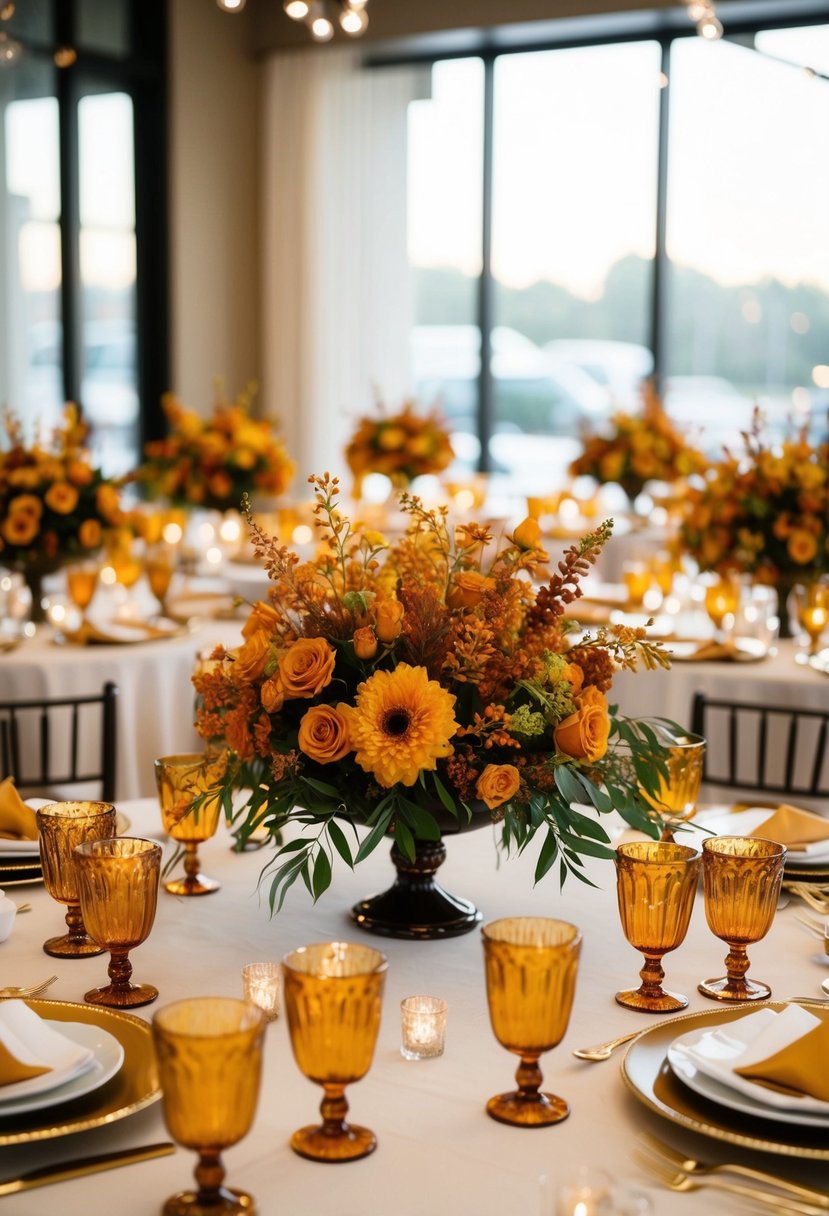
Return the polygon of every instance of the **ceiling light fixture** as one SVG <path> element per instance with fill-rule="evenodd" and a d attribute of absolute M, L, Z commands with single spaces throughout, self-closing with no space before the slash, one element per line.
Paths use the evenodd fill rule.
<path fill-rule="evenodd" d="M 303 21 L 309 28 L 312 36 L 318 41 L 328 41 L 334 36 L 335 28 L 333 17 L 336 17 L 342 31 L 352 37 L 358 37 L 364 33 L 368 25 L 367 0 L 283 0 L 283 9 L 287 16 L 296 21 Z"/>

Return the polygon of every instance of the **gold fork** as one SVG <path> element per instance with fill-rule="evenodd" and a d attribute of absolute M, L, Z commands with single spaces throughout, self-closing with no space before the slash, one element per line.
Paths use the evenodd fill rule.
<path fill-rule="evenodd" d="M 39 996 L 58 980 L 58 976 L 52 976 L 37 984 L 25 987 L 6 987 L 0 988 L 0 999 L 27 998 Z"/>
<path fill-rule="evenodd" d="M 829 1194 L 809 1188 L 769 1173 L 750 1167 L 733 1163 L 710 1164 L 696 1159 L 684 1157 L 682 1153 L 647 1133 L 642 1133 L 641 1138 L 646 1147 L 653 1153 L 664 1159 L 667 1165 L 671 1165 L 690 1175 L 703 1176 L 725 1173 L 734 1175 L 777 1188 L 796 1199 L 802 1199 L 824 1210 L 829 1211 Z"/>
<path fill-rule="evenodd" d="M 806 917 L 795 914 L 795 920 L 804 928 L 815 936 L 821 939 L 825 939 L 825 934 L 823 928 L 814 923 Z"/>
<path fill-rule="evenodd" d="M 687 1172 L 652 1154 L 635 1151 L 633 1157 L 641 1167 L 655 1179 L 674 1192 L 688 1192 L 704 1188 L 711 1188 L 748 1199 L 767 1210 L 789 1216 L 825 1216 L 826 1208 L 795 1199 L 781 1193 L 763 1190 L 757 1187 L 728 1181 L 716 1175 L 694 1178 Z"/>

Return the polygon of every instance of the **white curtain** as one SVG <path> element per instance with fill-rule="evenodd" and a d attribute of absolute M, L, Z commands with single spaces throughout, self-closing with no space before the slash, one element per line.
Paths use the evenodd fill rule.
<path fill-rule="evenodd" d="M 406 245 L 406 126 L 408 106 L 423 75 L 415 69 L 361 69 L 357 48 L 281 53 L 266 64 L 264 89 L 262 233 L 263 267 L 262 401 L 281 421 L 284 437 L 298 465 L 297 491 L 309 472 L 345 472 L 342 449 L 356 418 L 370 408 L 376 394 L 392 407 L 401 404 L 409 385 L 409 333 L 412 321 L 412 292 Z"/>

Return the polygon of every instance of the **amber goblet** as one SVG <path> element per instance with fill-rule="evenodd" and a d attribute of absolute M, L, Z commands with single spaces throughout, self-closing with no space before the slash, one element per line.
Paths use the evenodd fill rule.
<path fill-rule="evenodd" d="M 95 559 L 91 558 L 69 564 L 66 568 L 66 580 L 68 593 L 74 605 L 80 610 L 82 619 L 86 620 L 86 612 L 97 590 L 100 571 L 100 563 Z"/>
<path fill-rule="evenodd" d="M 103 954 L 103 947 L 87 933 L 81 911 L 74 850 L 81 842 L 114 836 L 116 829 L 116 813 L 113 805 L 97 801 L 69 801 L 47 804 L 36 812 L 44 884 L 52 898 L 68 906 L 65 916 L 68 934 L 48 939 L 42 949 L 49 955 L 60 958 L 81 958 Z"/>
<path fill-rule="evenodd" d="M 323 1088 L 322 1124 L 303 1127 L 292 1134 L 290 1145 L 297 1154 L 313 1160 L 334 1163 L 359 1159 L 373 1152 L 378 1142 L 370 1129 L 345 1122 L 349 1106 L 344 1096 L 345 1086 L 361 1080 L 371 1065 L 379 1027 L 387 961 L 385 955 L 368 946 L 334 941 L 301 947 L 283 957 L 284 1002 L 294 1057 L 302 1073 Z"/>
<path fill-rule="evenodd" d="M 148 546 L 144 555 L 144 569 L 150 589 L 159 606 L 159 611 L 162 617 L 166 616 L 167 610 L 167 598 L 175 569 L 176 554 L 174 546 L 163 541 L 159 541 L 155 544 Z"/>
<path fill-rule="evenodd" d="M 162 849 L 157 843 L 139 838 L 122 837 L 89 841 L 79 845 L 75 851 L 81 909 L 90 936 L 111 954 L 108 972 L 111 981 L 109 985 L 86 992 L 84 999 L 90 1003 L 119 1008 L 131 1008 L 148 1004 L 157 998 L 158 990 L 150 984 L 137 985 L 130 982 L 133 968 L 128 958 L 130 951 L 146 940 L 154 923 Z"/>
<path fill-rule="evenodd" d="M 179 1144 L 198 1153 L 199 1160 L 194 1172 L 198 1189 L 178 1193 L 167 1200 L 162 1209 L 163 1216 L 232 1216 L 239 1213 L 255 1213 L 255 1204 L 250 1194 L 223 1186 L 225 1175 L 220 1153 L 241 1140 L 250 1129 L 259 1096 L 264 1028 L 267 1024 L 263 1012 L 251 1003 L 233 998 L 205 997 L 182 1000 L 157 1010 L 151 1022 L 161 1084 L 163 1116 L 170 1134 Z"/>
<path fill-rule="evenodd" d="M 674 839 L 671 826 L 691 819 L 696 810 L 703 773 L 706 744 L 705 738 L 690 732 L 678 732 L 668 723 L 659 719 L 642 719 L 643 724 L 651 730 L 665 754 L 666 773 L 657 772 L 657 788 L 649 794 L 641 785 L 639 791 L 642 798 L 670 823 L 662 831 L 662 840 L 669 841 Z"/>
<path fill-rule="evenodd" d="M 537 1059 L 560 1042 L 569 1022 L 582 939 L 580 930 L 568 922 L 540 917 L 516 917 L 494 921 L 482 927 L 488 1004 L 492 1029 L 499 1043 L 522 1059 L 516 1072 L 517 1090 L 490 1098 L 485 1110 L 495 1120 L 512 1125 L 528 1127 L 547 1126 L 567 1118 L 570 1109 L 567 1101 L 553 1094 L 539 1092 L 543 1077 Z"/>
<path fill-rule="evenodd" d="M 164 889 L 173 895 L 192 896 L 208 894 L 220 889 L 220 882 L 201 873 L 198 856 L 198 845 L 210 839 L 216 832 L 220 815 L 221 805 L 219 796 L 205 797 L 206 792 L 215 782 L 214 762 L 202 753 L 186 753 L 159 758 L 154 762 L 157 788 L 164 828 L 173 839 L 184 845 L 185 878 L 171 879 L 164 883 Z"/>
<path fill-rule="evenodd" d="M 617 897 L 623 932 L 628 942 L 645 957 L 645 964 L 640 973 L 640 988 L 616 992 L 615 999 L 620 1005 L 645 1012 L 664 1013 L 685 1008 L 689 1002 L 686 996 L 663 990 L 662 957 L 682 944 L 686 935 L 692 911 L 701 857 L 700 850 L 670 842 L 644 841 L 620 844 L 616 850 Z"/>
<path fill-rule="evenodd" d="M 722 978 L 707 980 L 697 986 L 702 995 L 723 1001 L 754 1001 L 770 998 L 771 990 L 767 984 L 745 978 L 749 963 L 746 946 L 761 940 L 769 931 L 776 911 L 787 851 L 785 846 L 769 840 L 744 837 L 707 838 L 703 843 L 703 870 L 705 914 L 710 930 L 729 945 L 726 961 L 727 975 Z"/>

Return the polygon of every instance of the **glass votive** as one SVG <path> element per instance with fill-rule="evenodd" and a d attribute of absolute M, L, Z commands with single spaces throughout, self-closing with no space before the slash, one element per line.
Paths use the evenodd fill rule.
<path fill-rule="evenodd" d="M 556 1186 L 550 1178 L 544 1176 L 540 1179 L 541 1189 L 540 1216 L 648 1216 L 652 1211 L 652 1205 L 648 1197 L 640 1190 L 631 1187 L 614 1185 L 613 1180 L 605 1171 L 595 1167 L 583 1165 L 576 1167 L 572 1175 Z"/>
<path fill-rule="evenodd" d="M 416 995 L 401 1000 L 401 1015 L 402 1031 L 401 1054 L 407 1059 L 418 1060 L 438 1057 L 443 1054 L 447 1013 L 447 1001 L 437 997 Z"/>
<path fill-rule="evenodd" d="M 280 967 L 278 963 L 251 963 L 242 967 L 243 997 L 260 1008 L 269 1022 L 277 1019 L 281 1011 L 280 986 Z"/>

